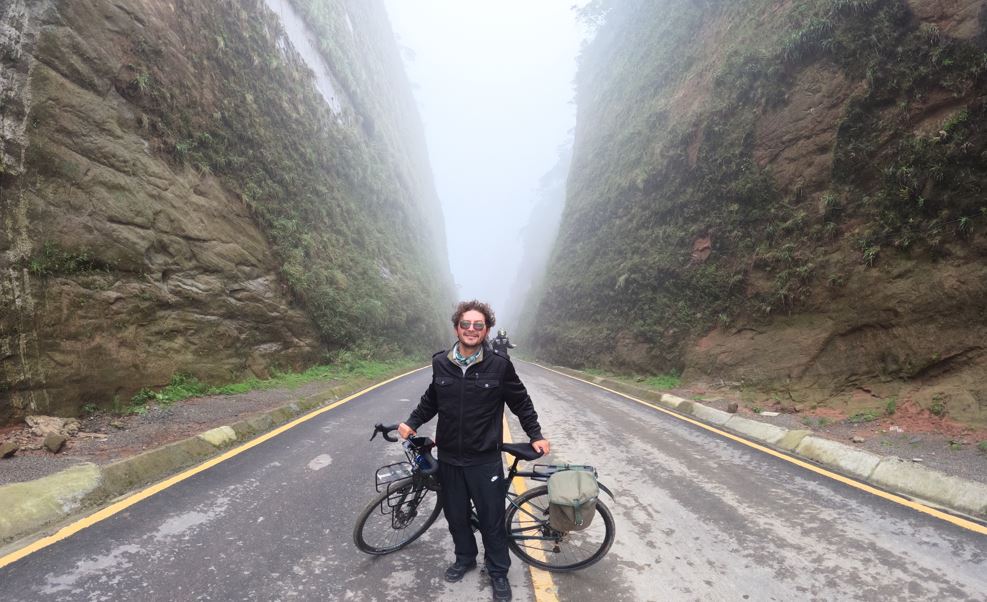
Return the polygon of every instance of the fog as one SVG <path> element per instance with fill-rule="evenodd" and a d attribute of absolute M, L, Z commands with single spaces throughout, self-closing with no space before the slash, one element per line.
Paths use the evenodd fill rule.
<path fill-rule="evenodd" d="M 572 0 L 501 0 L 495 1 L 385 0 L 422 117 L 437 191 L 443 207 L 450 265 L 460 299 L 476 298 L 490 302 L 505 327 L 525 311 L 515 289 L 523 254 L 522 240 L 547 241 L 553 223 L 529 223 L 533 210 L 544 193 L 543 176 L 558 166 L 561 151 L 569 145 L 575 123 L 573 82 L 583 31 L 576 19 Z"/>

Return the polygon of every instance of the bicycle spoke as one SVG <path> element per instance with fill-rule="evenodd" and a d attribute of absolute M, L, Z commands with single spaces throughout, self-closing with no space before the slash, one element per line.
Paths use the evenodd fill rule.
<path fill-rule="evenodd" d="M 373 509 L 368 511 L 362 521 L 358 524 L 355 538 L 359 547 L 365 551 L 372 553 L 385 553 L 399 549 L 422 534 L 427 529 L 437 512 L 438 494 L 419 483 L 409 483 L 392 491 L 388 491 L 381 496 Z"/>
<path fill-rule="evenodd" d="M 582 568 L 599 560 L 609 549 L 614 537 L 612 517 L 604 506 L 588 528 L 579 531 L 561 532 L 550 527 L 547 510 L 547 492 L 545 488 L 532 491 L 512 501 L 508 513 L 510 522 L 508 526 L 512 549 L 526 562 L 549 570 L 566 571 Z"/>

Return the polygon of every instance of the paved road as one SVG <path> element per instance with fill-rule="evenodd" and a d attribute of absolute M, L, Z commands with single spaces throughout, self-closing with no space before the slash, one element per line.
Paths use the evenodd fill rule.
<path fill-rule="evenodd" d="M 554 461 L 592 462 L 617 495 L 614 512 L 619 534 L 610 554 L 596 566 L 574 574 L 553 576 L 560 600 L 987 600 L 987 538 L 848 487 L 599 389 L 527 364 L 518 367 L 536 402 L 545 432 L 552 437 Z M 427 385 L 428 372 L 419 372 L 335 409 L 162 492 L 98 524 L 0 570 L 2 600 L 483 600 L 489 597 L 486 583 L 475 572 L 454 586 L 441 581 L 442 568 L 451 560 L 451 544 L 442 519 L 412 548 L 386 557 L 373 559 L 356 551 L 350 536 L 355 517 L 372 493 L 375 466 L 402 458 L 398 445 L 366 441 L 374 421 L 402 420 Z M 534 600 L 530 574 L 517 560 L 510 574 L 517 600 Z M 522 434 L 514 422 L 515 439 Z"/>

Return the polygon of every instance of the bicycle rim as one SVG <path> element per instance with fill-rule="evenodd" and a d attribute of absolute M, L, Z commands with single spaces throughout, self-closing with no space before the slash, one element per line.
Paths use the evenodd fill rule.
<path fill-rule="evenodd" d="M 416 483 L 412 477 L 392 484 L 390 488 L 382 492 L 371 501 L 358 517 L 353 534 L 354 542 L 359 549 L 369 554 L 380 555 L 396 551 L 404 547 L 422 535 L 438 517 L 441 507 L 437 492 L 427 488 L 423 482 Z"/>
<path fill-rule="evenodd" d="M 551 528 L 548 522 L 548 498 L 547 487 L 542 486 L 531 490 L 513 500 L 507 511 L 506 521 L 509 538 L 509 547 L 522 561 L 548 571 L 565 572 L 582 569 L 599 561 L 609 550 L 615 538 L 615 527 L 611 512 L 602 502 L 597 502 L 597 515 L 590 526 L 584 530 L 561 533 Z"/>

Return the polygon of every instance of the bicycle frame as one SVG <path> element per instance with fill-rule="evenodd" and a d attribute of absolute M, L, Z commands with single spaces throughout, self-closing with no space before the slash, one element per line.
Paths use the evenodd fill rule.
<path fill-rule="evenodd" d="M 544 521 L 544 517 L 533 516 L 529 511 L 518 505 L 515 501 L 521 495 L 510 491 L 511 485 L 516 477 L 529 478 L 539 481 L 547 481 L 552 474 L 561 470 L 568 470 L 572 469 L 587 470 L 596 475 L 595 467 L 584 465 L 554 465 L 536 464 L 533 470 L 525 471 L 517 470 L 521 458 L 515 457 L 506 477 L 504 486 L 506 499 L 509 505 L 514 506 L 519 511 L 537 521 Z M 556 535 L 552 534 L 534 535 L 523 535 L 516 533 L 508 532 L 508 537 L 517 540 L 551 541 L 556 539 Z M 615 499 L 613 493 L 604 485 L 598 481 L 598 485 L 611 499 Z M 475 508 L 471 514 L 471 522 L 476 520 Z M 475 521 L 474 527 L 478 525 Z"/>

